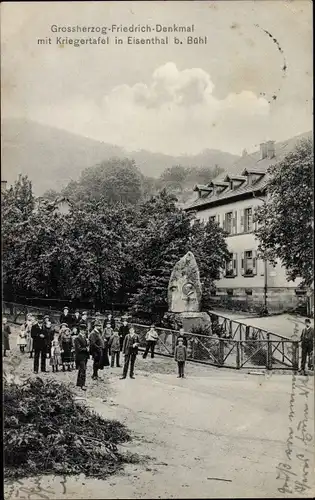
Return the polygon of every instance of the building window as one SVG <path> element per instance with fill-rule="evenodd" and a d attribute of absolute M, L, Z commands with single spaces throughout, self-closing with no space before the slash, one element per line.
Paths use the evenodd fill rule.
<path fill-rule="evenodd" d="M 216 222 L 216 215 L 212 216 L 210 216 L 209 219 L 210 221 L 215 222 Z"/>
<path fill-rule="evenodd" d="M 248 296 L 252 296 L 252 289 L 246 288 L 245 290 L 245 294 Z"/>
<path fill-rule="evenodd" d="M 246 250 L 242 255 L 242 274 L 245 276 L 253 276 L 257 274 L 257 263 L 256 252 L 252 250 Z"/>
<path fill-rule="evenodd" d="M 224 228 L 225 230 L 228 234 L 232 234 L 233 224 L 233 212 L 229 212 L 225 214 Z"/>
<path fill-rule="evenodd" d="M 233 296 L 233 289 L 227 289 L 227 291 L 226 291 L 228 296 Z"/>
<path fill-rule="evenodd" d="M 253 213 L 252 208 L 248 208 L 244 210 L 244 231 L 247 232 L 252 232 L 253 228 Z"/>
<path fill-rule="evenodd" d="M 229 258 L 226 262 L 225 272 L 224 276 L 230 278 L 235 278 L 233 277 L 237 276 L 237 254 L 230 253 Z"/>

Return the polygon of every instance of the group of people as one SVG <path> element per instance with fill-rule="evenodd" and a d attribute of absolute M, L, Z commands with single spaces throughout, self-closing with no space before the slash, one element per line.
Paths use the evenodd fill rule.
<path fill-rule="evenodd" d="M 135 364 L 139 349 L 140 340 L 133 327 L 124 319 L 119 328 L 116 328 L 116 321 L 110 313 L 103 322 L 98 314 L 90 325 L 89 325 L 87 312 L 83 310 L 82 315 L 77 309 L 72 316 L 66 306 L 59 318 L 59 330 L 54 327 L 49 316 L 37 317 L 31 314 L 27 315 L 25 323 L 21 327 L 17 341 L 21 353 L 29 352 L 30 358 L 34 357 L 33 370 L 37 374 L 40 366 L 41 372 L 45 372 L 48 356 L 53 372 L 58 372 L 60 367 L 63 371 L 78 369 L 77 386 L 85 391 L 87 361 L 91 356 L 93 360 L 93 380 L 98 379 L 98 372 L 108 366 L 115 367 L 121 367 L 120 360 L 121 353 L 124 357 L 124 364 L 121 379 L 125 379 L 129 373 L 130 378 L 134 379 Z M 313 368 L 314 330 L 309 319 L 306 319 L 304 328 L 301 335 L 301 374 L 305 375 L 305 368 L 307 357 L 309 361 L 309 369 Z M 176 343 L 174 357 L 178 367 L 178 378 L 184 377 L 184 369 L 187 356 L 187 339 L 181 329 Z M 142 356 L 145 360 L 150 352 L 152 360 L 155 355 L 155 348 L 159 336 L 153 324 L 146 334 L 146 346 Z M 10 348 L 9 337 L 11 333 L 10 327 L 7 323 L 7 319 L 3 316 L 2 321 L 3 345 L 3 356 Z"/>
<path fill-rule="evenodd" d="M 69 308 L 65 307 L 59 318 L 59 329 L 54 327 L 49 316 L 36 316 L 32 314 L 28 314 L 25 322 L 21 327 L 18 335 L 17 344 L 20 349 L 21 353 L 29 353 L 30 358 L 34 358 L 33 369 L 35 373 L 46 372 L 47 357 L 54 372 L 78 369 L 77 386 L 85 391 L 86 377 L 86 369 L 88 358 L 93 357 L 93 380 L 98 379 L 98 372 L 107 366 L 115 367 L 121 367 L 120 358 L 122 353 L 124 357 L 124 364 L 121 379 L 125 379 L 129 373 L 130 378 L 134 379 L 134 369 L 140 341 L 133 327 L 124 318 L 120 327 L 116 329 L 116 321 L 110 313 L 102 322 L 99 314 L 90 324 L 86 310 L 81 313 L 77 309 L 74 314 L 70 314 Z M 153 359 L 158 338 L 158 334 L 152 325 L 146 336 L 146 348 L 143 356 L 145 360 L 150 350 Z M 9 348 L 9 339 L 10 329 L 4 317 L 3 321 L 4 355 Z"/>
<path fill-rule="evenodd" d="M 136 359 L 139 351 L 140 340 L 133 327 L 124 318 L 119 328 L 116 327 L 116 321 L 110 313 L 103 322 L 98 314 L 92 322 L 89 322 L 87 312 L 76 310 L 74 314 L 70 314 L 69 307 L 64 307 L 59 319 L 59 328 L 54 327 L 48 314 L 44 317 L 28 314 L 25 322 L 21 327 L 18 335 L 17 344 L 22 354 L 27 353 L 34 359 L 33 366 L 34 373 L 46 372 L 47 357 L 53 372 L 78 369 L 77 386 L 85 391 L 86 377 L 86 369 L 88 358 L 93 357 L 93 372 L 92 376 L 94 380 L 98 379 L 98 372 L 108 366 L 115 367 L 121 367 L 121 354 L 125 357 L 121 379 L 125 379 L 128 375 L 133 380 Z M 184 366 L 187 356 L 187 339 L 180 333 L 175 351 L 175 359 L 178 364 L 178 377 L 184 377 Z M 155 349 L 159 335 L 152 324 L 146 335 L 146 344 L 142 359 L 146 359 L 149 353 L 152 360 L 155 355 Z M 7 320 L 3 319 L 4 357 L 9 349 L 9 336 L 11 332 Z"/>

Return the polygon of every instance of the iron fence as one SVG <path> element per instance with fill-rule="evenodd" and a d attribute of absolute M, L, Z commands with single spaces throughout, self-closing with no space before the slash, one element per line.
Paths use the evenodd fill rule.
<path fill-rule="evenodd" d="M 206 335 L 184 332 L 187 340 L 187 356 L 190 361 L 221 367 L 240 369 L 244 368 L 297 370 L 299 363 L 299 344 L 297 340 L 291 340 L 283 336 L 218 315 L 210 312 L 211 322 L 211 335 Z M 53 323 L 59 324 L 60 311 L 49 308 L 42 308 L 9 302 L 3 302 L 3 315 L 7 315 L 14 323 L 21 324 L 25 321 L 26 313 L 31 313 L 44 315 L 49 314 Z M 174 356 L 177 339 L 179 335 L 179 331 L 156 327 L 159 337 L 156 347 L 156 353 L 165 356 Z M 140 338 L 140 350 L 145 348 L 146 342 L 146 334 L 150 327 L 142 324 L 131 323 Z M 91 309 L 88 313 L 90 323 L 95 317 L 95 312 Z M 115 318 L 117 327 L 121 325 L 120 318 Z M 99 315 L 100 320 L 104 320 L 105 315 Z"/>
<path fill-rule="evenodd" d="M 239 369 L 244 368 L 297 370 L 299 361 L 299 346 L 297 341 L 286 339 L 271 339 L 272 334 L 267 332 L 266 338 L 239 340 L 233 338 L 219 337 L 215 335 L 206 336 L 187 332 L 184 335 L 187 340 L 187 359 L 191 361 L 222 367 Z M 176 343 L 180 332 L 163 328 L 155 328 L 159 335 L 156 347 L 156 353 L 166 356 L 174 356 Z M 146 344 L 146 334 L 150 327 L 145 325 L 131 323 L 140 339 L 140 349 L 144 348 Z"/>

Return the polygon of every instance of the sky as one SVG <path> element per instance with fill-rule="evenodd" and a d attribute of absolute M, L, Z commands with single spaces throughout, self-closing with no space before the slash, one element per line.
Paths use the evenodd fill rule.
<path fill-rule="evenodd" d="M 60 128 L 87 137 L 121 146 L 130 151 L 143 149 L 172 155 L 197 154 L 205 149 L 218 149 L 239 155 L 245 147 L 250 153 L 264 140 L 281 141 L 312 129 L 312 1 L 248 0 L 244 1 L 118 2 L 40 2 L 2 3 L 1 28 L 2 56 L 2 118 L 21 118 Z M 128 35 L 146 38 L 169 36 L 169 45 L 115 45 L 113 32 L 109 44 L 73 46 L 55 44 L 58 36 L 76 38 L 98 37 L 100 33 L 53 33 L 50 26 L 110 27 L 114 24 L 127 27 L 131 25 L 170 26 L 194 26 L 193 37 L 207 37 L 207 44 L 186 44 L 186 38 L 190 33 L 158 33 L 122 34 L 125 43 Z M 52 37 L 52 45 L 39 45 L 37 39 Z M 174 35 L 182 38 L 183 44 L 173 44 Z"/>

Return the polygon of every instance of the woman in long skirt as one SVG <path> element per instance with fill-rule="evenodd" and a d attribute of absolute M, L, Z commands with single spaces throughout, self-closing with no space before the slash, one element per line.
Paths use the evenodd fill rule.
<path fill-rule="evenodd" d="M 67 371 L 71 371 L 71 367 L 73 358 L 73 343 L 71 333 L 71 331 L 68 327 L 64 332 L 61 337 L 61 354 L 63 369 L 64 372 L 67 366 Z"/>

